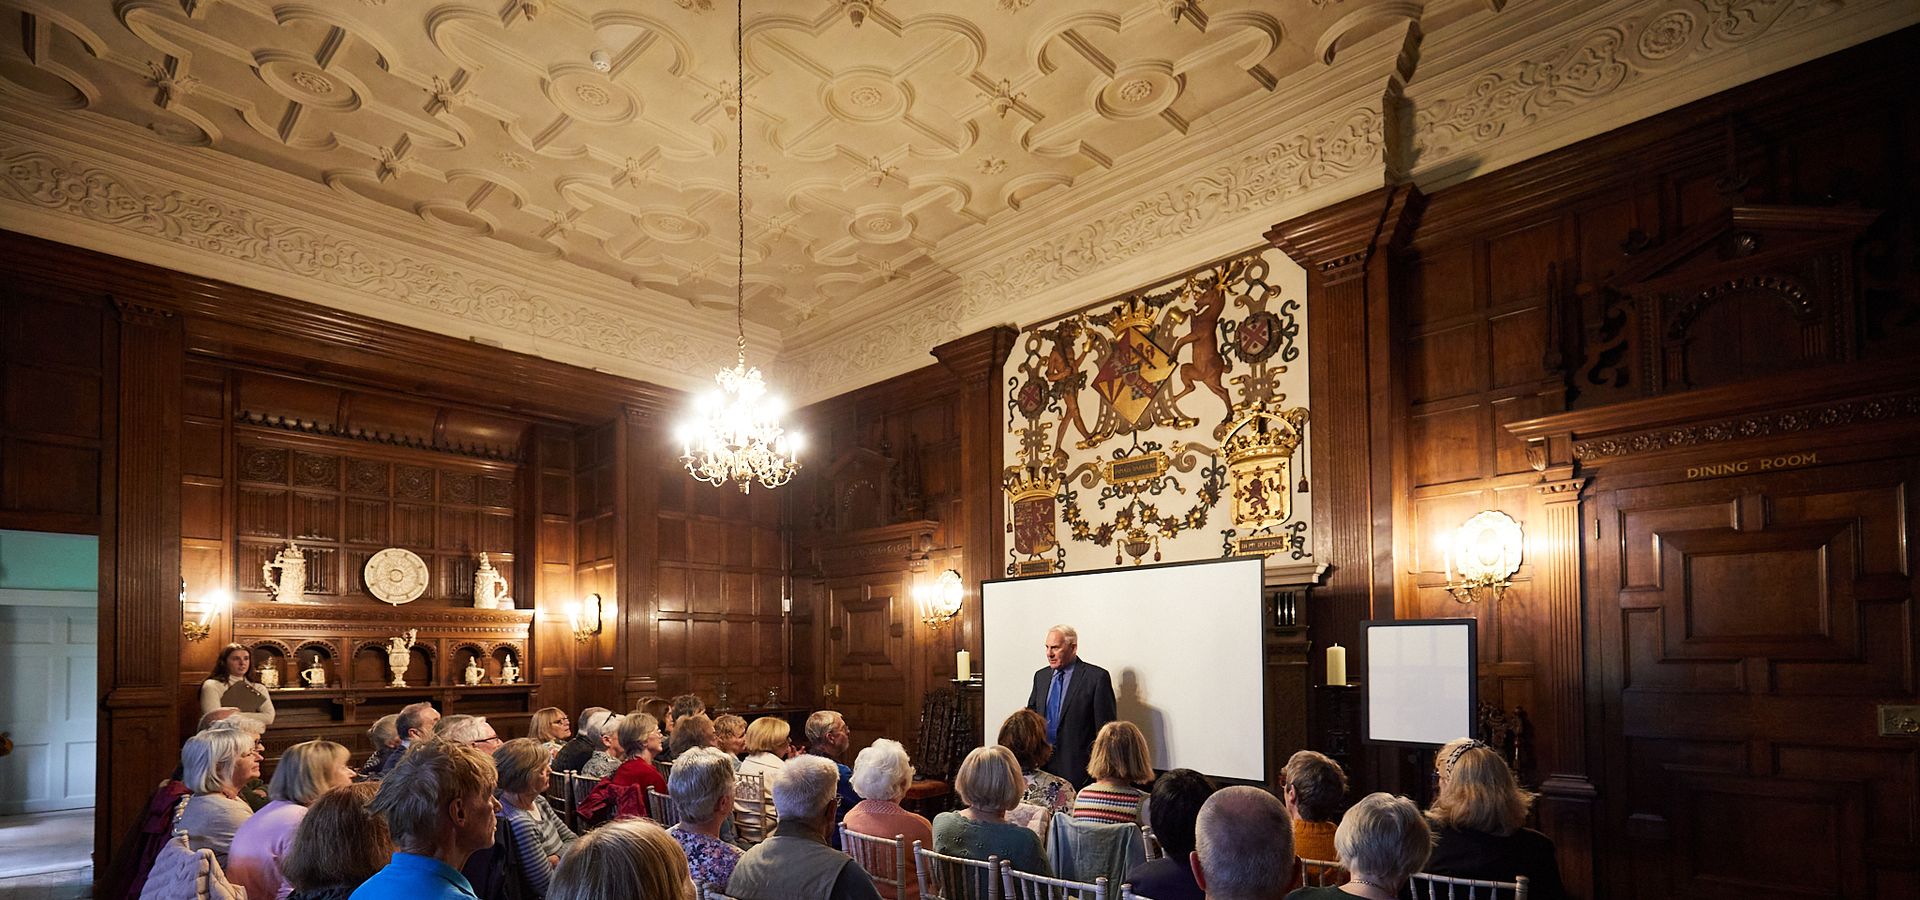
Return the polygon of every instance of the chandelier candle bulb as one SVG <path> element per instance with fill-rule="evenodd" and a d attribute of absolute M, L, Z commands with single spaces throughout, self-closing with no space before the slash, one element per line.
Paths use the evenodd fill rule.
<path fill-rule="evenodd" d="M 956 680 L 971 680 L 971 659 L 969 651 L 962 649 L 956 653 Z"/>
<path fill-rule="evenodd" d="M 1347 686 L 1347 680 L 1346 649 L 1337 644 L 1328 648 L 1326 655 L 1326 685 L 1331 686 Z"/>

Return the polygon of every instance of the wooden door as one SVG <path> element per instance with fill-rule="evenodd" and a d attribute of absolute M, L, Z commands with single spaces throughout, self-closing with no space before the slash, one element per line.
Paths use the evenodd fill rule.
<path fill-rule="evenodd" d="M 906 589 L 908 576 L 897 571 L 829 579 L 825 586 L 825 642 L 822 703 L 841 712 L 852 730 L 852 754 L 881 736 L 911 744 L 918 724 L 907 719 L 911 696 L 909 646 L 906 636 L 912 610 Z"/>
<path fill-rule="evenodd" d="M 11 735 L 13 751 L 0 760 L 0 815 L 89 808 L 95 804 L 96 784 L 98 613 L 92 593 L 80 594 L 89 605 L 15 605 L 0 599 L 0 731 Z"/>
<path fill-rule="evenodd" d="M 1609 490 L 1596 483 L 1597 536 L 1590 573 L 1590 616 L 1598 637 L 1610 844 L 1603 852 L 1616 896 L 1729 898 L 1920 897 L 1920 736 L 1879 737 L 1876 710 L 1882 704 L 1916 704 L 1915 513 L 1920 466 L 1908 459 Z"/>

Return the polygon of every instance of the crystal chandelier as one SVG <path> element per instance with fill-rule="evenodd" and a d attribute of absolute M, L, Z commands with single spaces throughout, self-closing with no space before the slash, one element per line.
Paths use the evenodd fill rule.
<path fill-rule="evenodd" d="M 734 481 L 745 494 L 756 481 L 770 490 L 789 482 L 798 468 L 797 454 L 801 441 L 799 435 L 787 435 L 780 423 L 783 406 L 769 393 L 758 368 L 747 366 L 744 330 L 744 228 L 744 0 L 739 0 L 736 22 L 736 90 L 740 92 L 739 110 L 733 116 L 736 122 L 736 215 L 738 230 L 736 293 L 737 364 L 721 371 L 715 376 L 719 389 L 704 396 L 697 405 L 692 420 L 678 428 L 683 450 L 682 461 L 694 478 L 718 486 Z"/>

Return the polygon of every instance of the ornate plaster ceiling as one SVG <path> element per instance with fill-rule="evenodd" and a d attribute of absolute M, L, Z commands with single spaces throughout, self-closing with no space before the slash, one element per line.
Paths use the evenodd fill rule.
<path fill-rule="evenodd" d="M 1466 0 L 759 0 L 746 4 L 746 289 L 755 345 L 785 351 L 813 395 L 925 362 L 926 347 L 980 321 L 1019 321 L 1069 292 L 1125 287 L 1085 276 L 1149 281 L 1162 270 L 1134 258 L 1230 238 L 1158 267 L 1167 271 L 1247 246 L 1258 234 L 1243 225 L 1295 204 L 1321 204 L 1392 179 L 1491 157 L 1495 140 L 1632 82 L 1846 12 L 1901 7 L 1897 0 L 1673 0 L 1659 3 Z M 187 266 L 165 242 L 248 265 L 231 278 L 464 336 L 484 331 L 518 348 L 681 385 L 729 350 L 735 275 L 733 10 L 723 0 L 3 0 L 7 38 L 0 46 L 1 199 L 141 233 L 151 260 Z M 1623 44 L 1642 68 L 1622 77 L 1608 67 Z M 1446 73 L 1424 95 L 1416 64 Z M 34 220 L 29 227 L 65 239 L 65 227 Z M 245 255 L 220 227 L 244 232 Z"/>

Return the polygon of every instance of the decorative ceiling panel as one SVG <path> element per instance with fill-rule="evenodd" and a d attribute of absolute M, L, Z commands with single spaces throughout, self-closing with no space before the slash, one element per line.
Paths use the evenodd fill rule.
<path fill-rule="evenodd" d="M 123 0 L 117 3 L 17 1 L 0 67 L 6 92 L 52 106 L 128 122 L 172 143 L 202 147 L 327 185 L 347 202 L 400 210 L 443 238 L 472 241 L 526 265 L 561 264 L 605 274 L 697 307 L 731 309 L 735 278 L 734 121 L 737 108 L 732 11 L 701 0 L 636 3 L 613 0 L 275 3 L 268 0 Z M 1276 3 L 1257 0 L 1032 3 L 1019 0 L 881 0 L 855 25 L 840 0 L 749 4 L 746 42 L 747 274 L 751 317 L 777 327 L 803 322 L 839 302 L 928 269 L 940 244 L 1150 151 L 1175 146 L 1217 110 L 1272 91 L 1289 70 L 1316 64 L 1307 48 L 1336 13 L 1325 3 L 1299 3 L 1283 26 Z"/>

